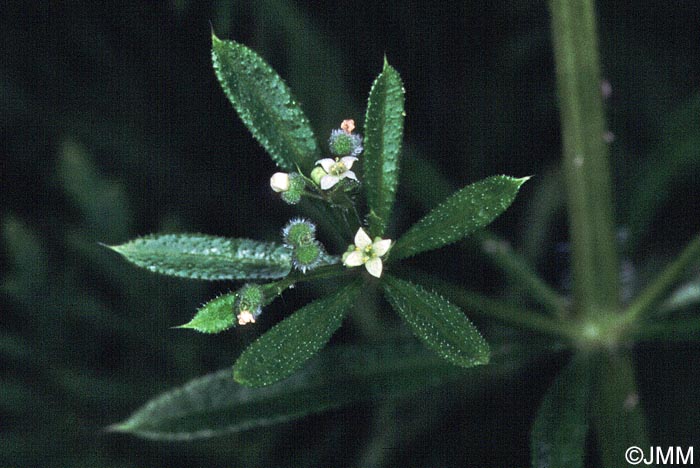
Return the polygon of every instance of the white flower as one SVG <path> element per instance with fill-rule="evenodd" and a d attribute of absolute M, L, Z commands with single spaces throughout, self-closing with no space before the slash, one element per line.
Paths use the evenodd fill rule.
<path fill-rule="evenodd" d="M 381 277 L 383 266 L 381 257 L 385 255 L 390 249 L 392 242 L 390 239 L 383 239 L 376 237 L 373 242 L 362 228 L 359 228 L 354 239 L 355 244 L 349 246 L 348 251 L 343 256 L 343 262 L 346 267 L 353 267 L 363 265 L 372 276 Z"/>
<path fill-rule="evenodd" d="M 289 190 L 290 185 L 290 181 L 289 174 L 281 172 L 276 172 L 278 173 L 273 174 L 270 180 L 270 185 L 273 191 L 278 192 L 285 192 Z"/>
<path fill-rule="evenodd" d="M 331 188 L 344 178 L 349 178 L 358 181 L 358 180 L 354 172 L 350 170 L 354 162 L 358 160 L 358 158 L 350 156 L 339 158 L 327 158 L 316 161 L 316 164 L 320 164 L 326 174 L 320 178 L 320 185 L 322 190 L 327 190 Z"/>
<path fill-rule="evenodd" d="M 250 311 L 246 310 L 242 310 L 237 316 L 238 321 L 239 325 L 245 325 L 249 323 L 255 323 L 255 317 Z"/>

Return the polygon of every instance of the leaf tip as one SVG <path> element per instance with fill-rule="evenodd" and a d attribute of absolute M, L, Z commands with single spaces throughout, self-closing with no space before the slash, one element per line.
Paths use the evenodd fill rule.
<path fill-rule="evenodd" d="M 530 179 L 534 177 L 534 175 L 529 175 L 531 176 L 527 176 L 517 179 L 516 179 L 520 184 L 521 186 L 526 182 L 530 180 Z"/>
<path fill-rule="evenodd" d="M 387 73 L 392 75 L 394 74 L 398 75 L 398 73 L 394 68 L 388 61 L 386 54 L 384 54 L 383 61 L 383 65 L 382 74 Z"/>
<path fill-rule="evenodd" d="M 101 242 L 97 242 L 98 245 L 118 253 L 122 255 L 124 255 L 123 248 L 123 244 L 121 245 L 111 245 Z"/>
<path fill-rule="evenodd" d="M 108 426 L 103 429 L 104 432 L 109 433 L 126 433 L 131 432 L 132 426 L 127 420 L 122 422 L 116 423 Z"/>

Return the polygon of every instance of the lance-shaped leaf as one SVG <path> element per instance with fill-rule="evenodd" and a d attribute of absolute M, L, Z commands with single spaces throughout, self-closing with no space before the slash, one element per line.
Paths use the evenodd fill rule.
<path fill-rule="evenodd" d="M 588 428 L 588 404 L 591 392 L 591 365 L 589 357 L 584 354 L 575 357 L 561 373 L 547 392 L 537 414 L 531 433 L 531 459 L 533 468 L 584 468 L 585 445 Z"/>
<path fill-rule="evenodd" d="M 421 346 L 400 343 L 373 347 L 344 346 L 327 350 L 312 360 L 306 368 L 284 381 L 266 387 L 253 389 L 240 385 L 233 380 L 229 369 L 195 379 L 183 386 L 168 391 L 158 396 L 139 409 L 123 422 L 113 425 L 108 429 L 158 440 L 187 440 L 210 437 L 281 423 L 308 415 L 358 403 L 407 396 L 421 390 L 465 376 L 467 372 L 442 360 Z"/>
<path fill-rule="evenodd" d="M 232 239 L 199 234 L 165 234 L 142 237 L 121 245 L 109 247 L 136 265 L 157 273 L 179 277 L 209 280 L 279 278 L 288 274 L 291 268 L 291 251 L 280 244 L 261 242 L 245 239 Z"/>
<path fill-rule="evenodd" d="M 214 69 L 221 86 L 246 126 L 279 166 L 288 171 L 294 171 L 298 167 L 305 171 L 309 171 L 320 156 L 318 145 L 307 118 L 286 84 L 271 67 L 257 54 L 248 48 L 233 41 L 223 41 L 212 35 L 212 54 Z"/>
<path fill-rule="evenodd" d="M 211 300 L 201 307 L 191 321 L 176 328 L 188 328 L 196 330 L 203 333 L 218 333 L 226 330 L 236 325 L 236 319 L 233 307 L 237 299 L 237 294 L 234 292 L 225 294 Z"/>
<path fill-rule="evenodd" d="M 518 179 L 506 176 L 493 176 L 462 188 L 449 197 L 409 229 L 397 242 L 390 254 L 391 258 L 395 260 L 411 256 L 426 251 L 438 248 L 457 241 L 477 230 L 486 226 L 507 209 L 514 200 L 521 185 L 530 178 L 528 177 Z"/>
<path fill-rule="evenodd" d="M 368 218 L 371 236 L 382 236 L 391 215 L 398 181 L 399 161 L 403 132 L 404 112 L 404 91 L 401 79 L 397 71 L 388 64 L 385 59 L 383 71 L 374 81 L 369 96 L 364 129 L 365 133 L 363 162 L 364 170 L 364 180 L 370 212 Z"/>
<path fill-rule="evenodd" d="M 469 367 L 489 363 L 489 346 L 478 331 L 459 308 L 437 294 L 412 283 L 387 275 L 383 283 L 386 296 L 392 306 L 410 326 L 415 335 L 440 356 L 452 363 L 462 367 Z"/>
<path fill-rule="evenodd" d="M 595 367 L 595 380 L 593 384 L 593 400 L 596 404 L 591 406 L 591 413 L 596 435 L 596 445 L 600 454 L 601 467 L 632 467 L 625 459 L 626 450 L 632 446 L 643 448 L 650 447 L 645 415 L 639 397 L 632 357 L 627 353 L 600 353 L 596 356 Z"/>
<path fill-rule="evenodd" d="M 275 326 L 246 348 L 234 365 L 234 379 L 241 384 L 256 387 L 268 385 L 288 377 L 300 368 L 326 344 L 341 324 L 360 288 L 360 282 L 355 282 L 341 289 L 331 296 L 315 301 L 299 310 Z"/>

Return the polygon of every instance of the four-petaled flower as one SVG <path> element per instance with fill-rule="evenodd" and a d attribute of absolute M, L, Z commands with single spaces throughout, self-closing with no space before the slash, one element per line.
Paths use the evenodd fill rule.
<path fill-rule="evenodd" d="M 355 244 L 349 246 L 348 250 L 343 256 L 343 262 L 346 267 L 353 267 L 363 265 L 372 276 L 381 277 L 383 266 L 381 257 L 385 255 L 390 249 L 392 242 L 390 239 L 383 239 L 376 237 L 373 242 L 367 233 L 361 228 L 359 228 L 354 239 Z"/>
<path fill-rule="evenodd" d="M 322 190 L 327 190 L 333 187 L 341 180 L 345 178 L 349 178 L 358 181 L 358 180 L 354 172 L 350 170 L 354 162 L 358 160 L 358 158 L 350 156 L 339 158 L 326 158 L 315 162 L 320 165 L 326 173 L 320 180 L 320 186 Z"/>

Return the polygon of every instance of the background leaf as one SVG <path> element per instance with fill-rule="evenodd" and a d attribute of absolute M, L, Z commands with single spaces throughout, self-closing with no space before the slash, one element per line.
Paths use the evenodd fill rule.
<path fill-rule="evenodd" d="M 628 355 L 601 354 L 595 364 L 596 369 L 594 393 L 595 402 L 591 407 L 599 451 L 601 455 L 602 466 L 621 467 L 634 466 L 625 462 L 625 451 L 631 446 L 636 446 L 645 450 L 650 446 L 644 414 L 640 402 L 632 360 Z"/>
<path fill-rule="evenodd" d="M 232 239 L 200 234 L 165 234 L 141 237 L 124 244 L 109 247 L 136 265 L 157 273 L 186 278 L 210 280 L 240 279 L 280 278 L 288 274 L 291 268 L 291 251 L 281 245 L 244 239 Z"/>
<path fill-rule="evenodd" d="M 383 70 L 373 83 L 369 96 L 364 128 L 365 132 L 363 166 L 365 184 L 369 209 L 369 227 L 372 236 L 382 236 L 390 218 L 395 197 L 399 171 L 399 154 L 402 146 L 404 113 L 404 91 L 402 82 L 398 72 L 385 60 Z"/>
<path fill-rule="evenodd" d="M 484 227 L 490 223 L 510 206 L 522 185 L 529 178 L 522 178 L 518 179 L 506 176 L 493 176 L 467 186 L 453 194 L 414 225 L 397 242 L 390 254 L 392 259 L 399 259 L 411 256 L 426 251 L 438 248 L 457 241 L 478 229 Z"/>
<path fill-rule="evenodd" d="M 416 336 L 439 355 L 450 362 L 462 367 L 469 367 L 489 363 L 489 346 L 460 309 L 437 294 L 426 290 L 419 286 L 403 280 L 387 275 L 384 281 L 384 287 L 387 298 L 393 307 L 410 326 Z"/>
<path fill-rule="evenodd" d="M 659 306 L 660 314 L 666 315 L 674 311 L 697 305 L 700 301 L 700 276 L 698 276 L 676 288 L 668 298 Z"/>
<path fill-rule="evenodd" d="M 631 243 L 637 244 L 652 231 L 652 224 L 659 215 L 660 209 L 668 205 L 674 195 L 678 196 L 679 189 L 687 184 L 693 187 L 700 171 L 700 95 L 696 94 L 663 118 L 663 126 L 659 129 L 660 141 L 650 152 L 648 159 L 649 163 L 644 165 L 634 164 L 635 171 L 629 191 L 629 228 L 632 235 Z"/>
<path fill-rule="evenodd" d="M 313 167 L 315 160 L 320 159 L 320 152 L 314 135 L 307 118 L 286 84 L 270 66 L 257 54 L 248 48 L 233 41 L 223 41 L 212 35 L 212 58 L 216 75 L 225 93 L 250 131 L 280 167 L 288 171 L 295 171 L 298 167 L 307 172 Z"/>
<path fill-rule="evenodd" d="M 255 387 L 268 385 L 291 375 L 322 348 L 340 326 L 360 287 L 359 281 L 344 287 L 333 295 L 317 300 L 297 311 L 260 337 L 243 352 L 234 365 L 234 379 L 241 384 Z"/>
<path fill-rule="evenodd" d="M 538 411 L 531 433 L 532 468 L 584 468 L 586 438 L 588 427 L 588 403 L 591 391 L 591 364 L 588 356 L 582 355 L 575 357 L 560 374 L 547 392 Z"/>
<path fill-rule="evenodd" d="M 696 316 L 688 318 L 673 318 L 650 321 L 646 321 L 637 325 L 637 329 L 631 331 L 630 335 L 635 341 L 644 342 L 663 342 L 667 343 L 676 342 L 696 342 L 700 341 L 700 317 Z"/>
<path fill-rule="evenodd" d="M 236 383 L 227 369 L 195 379 L 183 386 L 168 391 L 153 399 L 121 423 L 114 425 L 110 429 L 156 440 L 187 440 L 209 437 L 276 424 L 347 405 L 406 396 L 424 388 L 447 382 L 466 375 L 466 371 L 448 364 L 421 346 L 400 343 L 380 346 L 344 346 L 326 350 L 318 356 L 303 370 L 286 380 L 263 388 L 252 389 Z"/>
<path fill-rule="evenodd" d="M 132 213 L 124 185 L 108 180 L 99 173 L 94 163 L 81 145 L 69 140 L 65 140 L 62 145 L 62 150 L 58 161 L 57 174 L 68 197 L 76 204 L 88 225 L 96 227 L 95 237 L 101 239 L 105 242 L 113 242 L 128 236 L 131 230 L 132 219 Z"/>

